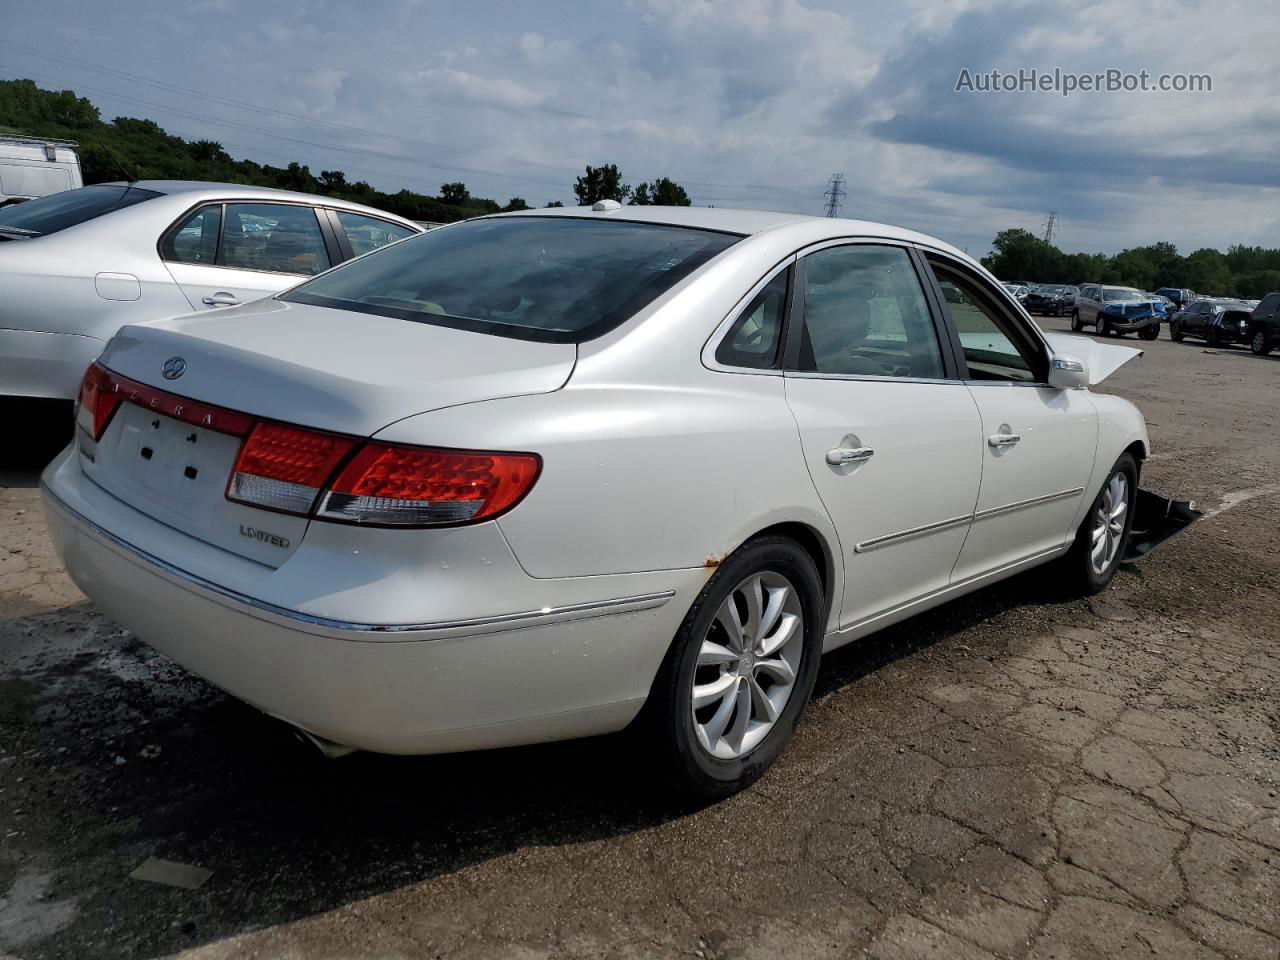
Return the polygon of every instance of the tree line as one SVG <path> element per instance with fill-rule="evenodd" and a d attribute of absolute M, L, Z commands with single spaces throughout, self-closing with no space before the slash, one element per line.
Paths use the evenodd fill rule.
<path fill-rule="evenodd" d="M 998 279 L 1067 284 L 1096 283 L 1130 286 L 1149 292 L 1162 287 L 1188 288 L 1205 295 L 1257 299 L 1274 290 L 1280 290 L 1280 249 L 1232 244 L 1226 252 L 1204 247 L 1184 256 L 1168 241 L 1126 249 L 1110 256 L 1099 253 L 1066 253 L 1026 230 L 1014 228 L 999 232 L 994 239 L 992 252 L 981 261 Z"/>
<path fill-rule="evenodd" d="M 0 81 L 0 132 L 76 140 L 85 184 L 130 179 L 194 180 L 249 184 L 330 196 L 383 209 L 416 221 L 448 222 L 484 214 L 532 208 L 523 197 L 511 197 L 505 205 L 491 199 L 472 196 L 464 182 L 443 183 L 437 197 L 404 189 L 394 192 L 382 192 L 363 180 L 350 181 L 342 170 L 322 170 L 316 175 L 307 165 L 292 162 L 282 167 L 231 158 L 220 142 L 205 139 L 189 140 L 170 134 L 151 120 L 119 116 L 107 122 L 90 100 L 71 91 L 43 90 L 30 80 Z M 604 198 L 632 204 L 690 204 L 689 196 L 680 185 L 665 177 L 632 188 L 624 182 L 616 164 L 588 167 L 572 188 L 579 203 L 589 204 Z M 554 199 L 546 207 L 564 206 Z"/>

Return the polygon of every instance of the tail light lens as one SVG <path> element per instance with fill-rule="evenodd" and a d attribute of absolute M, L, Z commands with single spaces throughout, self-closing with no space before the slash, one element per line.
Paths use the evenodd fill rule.
<path fill-rule="evenodd" d="M 350 438 L 268 422 L 258 422 L 242 445 L 233 468 L 227 492 L 227 499 L 279 511 L 305 515 L 309 514 L 322 488 L 338 464 L 358 442 Z"/>
<path fill-rule="evenodd" d="M 329 487 L 317 511 L 317 518 L 383 525 L 431 525 L 460 523 L 492 518 L 516 505 L 528 492 L 540 472 L 540 458 L 533 454 L 477 452 L 393 445 L 371 441 L 360 448 Z"/>
<path fill-rule="evenodd" d="M 94 363 L 86 372 L 78 397 L 77 422 L 95 441 L 100 439 L 122 401 L 207 429 L 243 438 L 226 488 L 227 499 L 251 506 L 326 520 L 392 526 L 429 526 L 464 523 L 493 518 L 515 506 L 528 493 L 539 475 L 542 460 L 536 454 L 471 451 L 390 444 L 263 420 L 236 411 L 201 403 L 120 376 Z"/>
<path fill-rule="evenodd" d="M 120 396 L 110 374 L 95 362 L 88 367 L 82 381 L 77 399 L 76 422 L 94 441 L 99 440 L 120 402 Z"/>

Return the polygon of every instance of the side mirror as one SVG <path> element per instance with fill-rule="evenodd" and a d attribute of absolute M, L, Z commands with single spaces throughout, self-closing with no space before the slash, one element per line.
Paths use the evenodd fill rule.
<path fill-rule="evenodd" d="M 1049 386 L 1059 389 L 1086 388 L 1089 382 L 1088 371 L 1084 362 L 1073 356 L 1062 354 L 1056 354 L 1051 358 L 1049 373 Z"/>

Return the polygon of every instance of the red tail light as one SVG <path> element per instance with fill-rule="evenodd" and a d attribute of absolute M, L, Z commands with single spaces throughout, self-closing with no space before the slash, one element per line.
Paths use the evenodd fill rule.
<path fill-rule="evenodd" d="M 334 480 L 315 513 L 318 518 L 360 523 L 420 526 L 468 522 L 491 518 L 511 508 L 526 495 L 539 474 L 541 461 L 535 454 L 474 452 L 369 442 L 360 448 Z"/>
<path fill-rule="evenodd" d="M 493 518 L 515 506 L 528 493 L 539 475 L 542 460 L 536 454 L 471 451 L 387 444 L 274 422 L 175 395 L 120 376 L 94 363 L 86 372 L 78 397 L 77 422 L 95 441 L 101 438 L 118 406 L 125 401 L 202 428 L 243 438 L 225 492 L 229 500 L 261 508 L 334 521 L 396 526 L 429 526 L 464 523 Z"/>
<path fill-rule="evenodd" d="M 100 439 L 119 404 L 121 398 L 111 375 L 95 362 L 89 366 L 82 380 L 77 401 L 76 422 L 95 441 Z"/>
<path fill-rule="evenodd" d="M 309 514 L 318 494 L 338 464 L 358 442 L 354 439 L 275 423 L 258 422 L 239 451 L 227 491 L 227 499 L 290 513 Z"/>

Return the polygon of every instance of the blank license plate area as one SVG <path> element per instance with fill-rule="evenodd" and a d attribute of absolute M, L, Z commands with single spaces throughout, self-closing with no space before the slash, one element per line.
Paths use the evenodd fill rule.
<path fill-rule="evenodd" d="M 115 462 L 112 472 L 169 511 L 188 516 L 194 511 L 208 512 L 210 505 L 221 500 L 240 444 L 240 439 L 192 425 L 132 404 L 122 404 L 116 415 L 122 419 L 114 448 Z"/>

